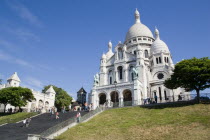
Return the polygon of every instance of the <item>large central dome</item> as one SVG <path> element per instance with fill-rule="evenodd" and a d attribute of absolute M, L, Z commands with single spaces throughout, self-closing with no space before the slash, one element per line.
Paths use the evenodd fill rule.
<path fill-rule="evenodd" d="M 126 35 L 125 41 L 126 41 L 134 37 L 140 36 L 144 36 L 148 37 L 153 38 L 153 35 L 149 28 L 140 22 L 140 15 L 138 11 L 137 10 L 136 8 L 135 14 L 135 18 L 136 20 L 134 25 L 132 26 L 131 27 L 128 31 Z"/>
<path fill-rule="evenodd" d="M 133 25 L 128 31 L 126 35 L 126 39 L 124 40 L 128 40 L 134 37 L 140 36 L 144 36 L 153 38 L 153 35 L 149 28 L 143 24 L 139 23 L 137 23 Z"/>

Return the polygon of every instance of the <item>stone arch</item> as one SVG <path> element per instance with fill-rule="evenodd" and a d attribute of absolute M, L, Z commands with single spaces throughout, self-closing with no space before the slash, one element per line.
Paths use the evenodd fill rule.
<path fill-rule="evenodd" d="M 107 96 L 106 95 L 105 93 L 101 93 L 98 95 L 99 101 L 99 105 L 103 105 L 106 101 Z"/>
<path fill-rule="evenodd" d="M 124 102 L 127 101 L 132 101 L 132 94 L 131 90 L 127 89 L 126 88 L 123 92 L 123 98 Z"/>
<path fill-rule="evenodd" d="M 44 104 L 43 105 L 44 102 L 40 99 L 38 103 L 38 107 L 41 108 L 42 108 Z"/>
<path fill-rule="evenodd" d="M 35 97 L 33 101 L 32 99 L 31 105 L 31 109 L 34 110 L 35 110 L 36 106 L 36 99 Z"/>
<path fill-rule="evenodd" d="M 113 91 L 110 93 L 111 101 L 114 102 L 119 102 L 119 93 L 117 91 Z"/>
<path fill-rule="evenodd" d="M 153 79 L 158 79 L 157 76 L 159 73 L 163 73 L 164 74 L 164 78 L 162 79 L 167 79 L 167 78 L 169 74 L 168 72 L 164 71 L 157 71 L 153 74 L 152 78 L 153 76 Z"/>
<path fill-rule="evenodd" d="M 49 108 L 49 102 L 47 100 L 45 103 L 45 108 Z"/>

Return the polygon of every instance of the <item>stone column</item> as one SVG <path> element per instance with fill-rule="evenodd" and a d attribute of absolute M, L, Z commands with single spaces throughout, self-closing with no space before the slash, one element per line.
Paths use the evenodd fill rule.
<path fill-rule="evenodd" d="M 111 107 L 111 103 L 110 105 L 111 101 L 110 95 L 106 95 L 107 105 L 107 107 Z"/>
<path fill-rule="evenodd" d="M 124 106 L 123 101 L 123 97 L 120 97 L 119 100 L 119 107 L 123 107 Z"/>
<path fill-rule="evenodd" d="M 134 82 L 134 89 L 132 97 L 132 104 L 133 106 L 138 105 L 142 104 L 141 103 L 141 96 L 140 87 L 140 83 L 138 79 L 135 79 Z"/>
<path fill-rule="evenodd" d="M 113 82 L 116 81 L 118 82 L 118 73 L 116 69 L 115 72 L 115 78 Z"/>
<path fill-rule="evenodd" d="M 125 69 L 124 76 L 124 82 L 128 82 L 128 69 Z"/>
<path fill-rule="evenodd" d="M 89 103 L 92 103 L 92 109 L 95 110 L 97 106 L 98 106 L 97 101 L 98 100 L 96 96 L 97 96 L 97 94 L 95 88 L 97 87 L 93 87 L 92 91 L 90 92 L 92 92 L 90 96 L 91 96 L 91 102 Z"/>

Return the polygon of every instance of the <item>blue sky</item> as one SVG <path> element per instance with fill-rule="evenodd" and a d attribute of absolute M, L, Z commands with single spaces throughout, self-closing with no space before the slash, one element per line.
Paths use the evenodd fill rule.
<path fill-rule="evenodd" d="M 134 14 L 135 8 L 138 8 L 141 16 L 141 22 L 149 27 L 153 33 L 156 25 L 159 30 L 161 39 L 166 42 L 172 54 L 175 63 L 184 59 L 195 57 L 202 57 L 206 56 L 210 57 L 210 0 L 172 0 L 117 0 L 62 0 L 0 0 L 0 78 L 3 78 L 5 83 L 8 77 L 16 71 L 22 81 L 22 86 L 26 86 L 40 91 L 44 85 L 53 84 L 64 89 L 76 98 L 76 93 L 82 85 L 89 93 L 92 86 L 94 74 L 99 71 L 100 60 L 102 53 L 108 50 L 107 44 L 110 39 L 114 46 L 120 41 L 124 42 L 125 36 L 128 30 L 134 23 Z"/>

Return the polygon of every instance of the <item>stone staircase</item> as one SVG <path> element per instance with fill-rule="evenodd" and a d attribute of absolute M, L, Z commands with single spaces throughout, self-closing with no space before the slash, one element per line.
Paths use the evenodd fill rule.
<path fill-rule="evenodd" d="M 73 112 L 60 113 L 59 118 L 60 116 L 60 118 L 56 120 L 54 114 L 52 117 L 50 113 L 45 113 L 40 115 L 33 118 L 32 119 L 30 124 L 29 127 L 23 127 L 22 128 L 23 124 L 22 122 L 17 123 L 13 123 L 2 126 L 0 126 L 0 140 L 27 140 L 28 133 L 29 134 L 39 134 L 51 127 L 60 123 L 68 119 L 75 117 L 77 113 L 72 111 Z M 81 117 L 82 116 L 89 112 L 79 112 L 81 113 Z"/>

